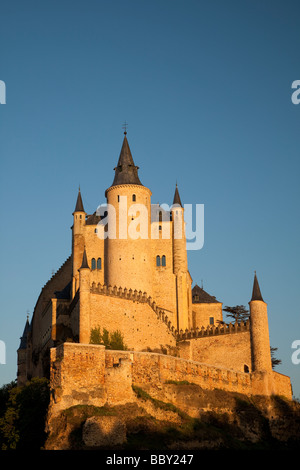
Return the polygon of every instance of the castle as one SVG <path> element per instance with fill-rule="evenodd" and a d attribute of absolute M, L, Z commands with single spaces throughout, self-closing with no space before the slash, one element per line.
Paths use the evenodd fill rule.
<path fill-rule="evenodd" d="M 124 138 L 112 185 L 105 192 L 107 206 L 90 214 L 86 214 L 80 188 L 73 216 L 72 237 L 72 254 L 44 286 L 36 303 L 31 322 L 27 319 L 18 351 L 18 384 L 21 385 L 33 377 L 48 377 L 53 391 L 53 400 L 60 409 L 78 403 L 117 403 L 131 399 L 132 384 L 162 384 L 167 380 L 184 380 L 199 384 L 203 387 L 239 391 L 246 394 L 281 395 L 292 398 L 290 378 L 272 370 L 268 323 L 267 306 L 262 297 L 256 274 L 254 278 L 249 320 L 228 325 L 223 322 L 222 304 L 196 284 L 193 288 L 188 267 L 183 206 L 176 183 L 173 204 L 168 212 L 151 203 L 151 191 L 141 183 L 125 132 Z M 91 344 L 91 332 L 100 327 L 111 333 L 118 331 L 123 335 L 126 350 L 113 350 L 99 344 Z"/>

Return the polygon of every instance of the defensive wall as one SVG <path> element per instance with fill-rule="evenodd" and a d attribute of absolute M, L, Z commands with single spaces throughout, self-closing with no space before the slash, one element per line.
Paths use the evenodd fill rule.
<path fill-rule="evenodd" d="M 233 368 L 238 371 L 251 371 L 250 321 L 231 324 L 210 325 L 205 327 L 177 331 L 170 320 L 171 314 L 156 304 L 152 297 L 145 292 L 115 286 L 113 287 L 93 282 L 89 288 L 89 294 L 88 310 L 84 312 L 84 319 L 89 318 L 89 330 L 96 327 L 106 328 L 110 332 L 121 329 L 127 349 L 139 351 L 165 352 L 165 350 L 177 348 L 176 355 L 182 358 L 203 363 L 213 364 L 218 367 Z M 80 342 L 88 343 L 89 339 L 89 333 L 85 340 Z M 102 298 L 100 303 L 99 294 Z"/>
<path fill-rule="evenodd" d="M 90 321 L 89 328 L 91 329 L 99 326 L 106 329 L 111 332 L 121 329 L 127 349 L 144 350 L 155 350 L 160 352 L 164 349 L 170 347 L 176 347 L 175 331 L 166 311 L 158 307 L 153 299 L 144 292 L 130 289 L 113 287 L 93 283 L 90 290 L 89 303 L 89 311 L 84 314 L 89 316 Z M 99 295 L 101 295 L 101 301 L 99 301 Z"/>
<path fill-rule="evenodd" d="M 176 336 L 178 345 L 180 352 L 180 357 L 202 363 L 213 364 L 218 367 L 232 369 L 233 365 L 236 371 L 245 372 L 251 372 L 251 351 L 250 328 L 250 321 L 245 322 L 216 326 L 209 326 L 178 333 Z"/>
<path fill-rule="evenodd" d="M 146 385 L 154 388 L 161 387 L 168 381 L 185 381 L 196 384 L 205 389 L 219 389 L 251 395 L 263 395 L 280 394 L 291 400 L 292 396 L 290 378 L 274 372 L 268 374 L 261 372 L 249 373 L 239 372 L 177 357 L 160 354 L 144 352 L 106 350 L 105 346 L 75 343 L 64 343 L 51 350 L 50 366 L 51 412 L 52 416 L 66 408 L 76 405 L 91 405 L 98 406 L 122 404 L 137 400 L 131 385 L 142 387 Z"/>

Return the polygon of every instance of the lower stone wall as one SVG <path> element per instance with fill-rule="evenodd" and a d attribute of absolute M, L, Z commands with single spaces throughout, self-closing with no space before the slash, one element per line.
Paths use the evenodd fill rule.
<path fill-rule="evenodd" d="M 75 343 L 64 343 L 59 346 L 50 350 L 50 384 L 52 396 L 52 402 L 56 411 L 62 410 L 74 405 L 81 404 L 92 404 L 96 406 L 103 406 L 107 399 L 105 391 L 105 347 L 98 345 L 87 345 Z"/>
<path fill-rule="evenodd" d="M 284 375 L 277 372 L 273 371 L 273 381 L 275 390 L 277 395 L 287 396 L 288 392 L 289 393 L 292 398 L 292 389 L 291 384 L 290 377 Z"/>
<path fill-rule="evenodd" d="M 193 338 L 178 343 L 180 350 L 180 357 L 191 360 L 203 363 L 214 364 L 215 366 L 229 369 L 233 369 L 237 371 L 243 372 L 247 370 L 251 373 L 251 356 L 250 335 L 250 331 L 243 331 L 241 332 L 221 335 L 209 336 L 197 338 Z"/>
<path fill-rule="evenodd" d="M 265 382 L 263 375 L 239 372 L 166 355 L 142 352 L 105 350 L 104 346 L 73 343 L 65 343 L 51 350 L 51 357 L 50 384 L 52 392 L 51 411 L 52 415 L 68 407 L 81 404 L 100 406 L 107 404 L 111 405 L 128 403 L 136 400 L 132 385 L 143 386 L 163 387 L 166 382 L 170 381 L 194 383 L 208 390 L 219 389 L 246 394 L 267 394 L 274 393 L 274 387 L 278 382 L 281 395 L 291 399 L 291 392 L 289 378 L 277 378 L 273 384 L 272 390 Z"/>

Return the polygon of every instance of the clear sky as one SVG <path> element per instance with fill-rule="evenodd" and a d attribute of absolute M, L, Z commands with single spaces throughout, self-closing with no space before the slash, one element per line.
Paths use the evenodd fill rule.
<path fill-rule="evenodd" d="M 27 309 L 31 316 L 41 288 L 70 254 L 72 216 L 80 183 L 85 209 L 91 214 L 104 199 L 104 191 L 111 185 L 123 138 L 122 123 L 128 121 L 128 141 L 143 184 L 152 190 L 152 203 L 172 203 L 177 179 L 182 203 L 205 205 L 205 240 L 203 250 L 188 252 L 190 270 L 194 283 L 203 284 L 206 291 L 227 305 L 248 305 L 251 295 L 254 273 L 256 269 L 263 297 L 268 304 L 270 340 L 282 364 L 275 369 L 291 377 L 295 397 L 300 398 L 300 366 L 292 363 L 292 342 L 300 338 L 299 276 L 300 204 L 299 174 L 300 106 L 292 103 L 292 81 L 300 79 L 300 4 L 298 0 L 186 0 L 80 0 L 38 1 L 2 0 L 0 39 L 1 56 L 0 77 L 6 84 L 6 105 L 0 105 L 1 282 L 0 287 L 0 339 L 6 343 L 6 364 L 0 364 L 0 386 L 16 377 L 16 352 L 25 323 Z"/>

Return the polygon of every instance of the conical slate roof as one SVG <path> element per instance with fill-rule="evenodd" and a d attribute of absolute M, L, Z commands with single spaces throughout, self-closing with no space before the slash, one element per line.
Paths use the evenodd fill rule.
<path fill-rule="evenodd" d="M 255 273 L 253 287 L 252 296 L 251 301 L 256 300 L 258 300 L 263 301 L 263 300 L 260 289 L 257 278 L 256 273 L 255 271 Z"/>
<path fill-rule="evenodd" d="M 183 207 L 181 201 L 178 189 L 177 183 L 176 182 L 175 195 L 174 193 L 173 205 L 177 204 L 181 206 L 182 207 Z"/>
<path fill-rule="evenodd" d="M 138 175 L 138 171 L 139 167 L 135 166 L 126 135 L 126 132 L 125 134 L 120 154 L 117 166 L 114 168 L 115 172 L 115 176 L 112 185 L 113 186 L 124 184 L 131 184 L 142 185 L 139 179 Z"/>
<path fill-rule="evenodd" d="M 82 264 L 80 269 L 87 268 L 89 269 L 89 267 L 87 259 L 86 249 L 84 247 L 84 251 L 82 260 Z"/>
<path fill-rule="evenodd" d="M 20 344 L 19 349 L 26 349 L 27 345 L 27 336 L 30 330 L 30 327 L 29 320 L 28 317 L 24 328 L 24 329 L 22 337 L 20 339 Z"/>
<path fill-rule="evenodd" d="M 79 188 L 77 200 L 75 210 L 74 212 L 77 212 L 82 211 L 80 212 L 85 212 L 84 209 L 81 195 L 80 188 Z"/>

